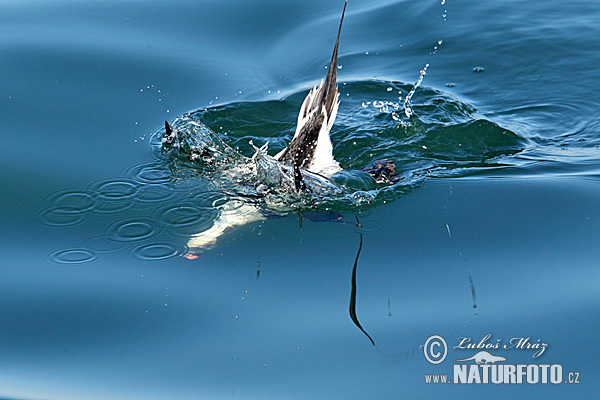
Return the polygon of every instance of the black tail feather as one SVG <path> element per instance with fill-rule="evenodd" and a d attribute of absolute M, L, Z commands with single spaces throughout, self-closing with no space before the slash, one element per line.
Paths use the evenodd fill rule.
<path fill-rule="evenodd" d="M 332 112 L 337 90 L 336 84 L 337 76 L 337 62 L 339 42 L 341 31 L 343 21 L 347 4 L 347 0 L 346 1 L 343 10 L 338 30 L 337 38 L 329 68 L 328 73 L 325 79 L 323 86 L 323 97 L 328 115 L 331 115 L 331 111 Z"/>
<path fill-rule="evenodd" d="M 169 121 L 165 121 L 165 125 L 166 137 L 171 136 L 172 132 L 172 130 L 168 122 Z"/>

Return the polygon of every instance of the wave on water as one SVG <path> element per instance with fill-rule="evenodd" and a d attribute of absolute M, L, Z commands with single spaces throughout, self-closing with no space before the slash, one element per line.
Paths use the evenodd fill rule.
<path fill-rule="evenodd" d="M 293 137 L 298 108 L 306 93 L 297 93 L 285 99 L 257 102 L 233 103 L 201 109 L 179 117 L 172 124 L 173 136 L 167 139 L 164 129 L 156 133 L 151 141 L 159 152 L 158 157 L 168 165 L 175 179 L 196 181 L 200 185 L 259 204 L 267 211 L 275 213 L 308 208 L 321 210 L 356 211 L 396 199 L 417 187 L 428 177 L 457 177 L 483 173 L 487 170 L 501 168 L 509 162 L 509 158 L 523 150 L 526 140 L 479 115 L 475 108 L 443 92 L 427 88 L 414 91 L 414 86 L 394 82 L 360 81 L 340 84 L 342 104 L 331 134 L 335 157 L 344 169 L 330 179 L 307 171 L 301 171 L 307 189 L 299 193 L 294 189 L 294 168 L 270 157 L 285 147 Z M 391 161 L 395 167 L 393 179 L 374 180 L 368 172 L 377 167 L 381 160 Z"/>
<path fill-rule="evenodd" d="M 167 137 L 164 127 L 150 137 L 152 160 L 132 166 L 123 171 L 124 178 L 97 181 L 80 190 L 65 190 L 51 194 L 44 200 L 45 208 L 39 212 L 40 223 L 50 228 L 73 227 L 88 223 L 95 234 L 81 238 L 73 248 L 58 250 L 47 256 L 55 263 L 78 264 L 95 261 L 109 254 L 125 251 L 133 259 L 148 261 L 184 256 L 189 258 L 213 247 L 224 233 L 231 228 L 299 211 L 307 219 L 348 224 L 356 228 L 356 219 L 343 213 L 360 212 L 386 202 L 393 201 L 414 190 L 429 177 L 439 178 L 497 174 L 511 164 L 518 163 L 517 157 L 527 145 L 527 140 L 478 114 L 475 108 L 442 91 L 423 87 L 413 92 L 414 85 L 370 80 L 339 84 L 341 103 L 331 134 L 335 157 L 343 169 L 330 178 L 302 170 L 305 189 L 300 192 L 295 191 L 293 167 L 271 158 L 288 144 L 294 134 L 298 110 L 306 93 L 300 92 L 279 100 L 233 103 L 204 108 L 184 115 L 171 122 L 173 136 Z M 382 165 L 394 165 L 393 173 L 374 180 Z M 97 223 L 107 224 L 98 234 Z"/>

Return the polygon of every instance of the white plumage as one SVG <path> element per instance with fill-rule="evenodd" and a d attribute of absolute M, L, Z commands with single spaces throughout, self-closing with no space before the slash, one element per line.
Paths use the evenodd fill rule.
<path fill-rule="evenodd" d="M 329 177 L 342 169 L 334 158 L 333 153 L 333 146 L 330 137 L 330 132 L 336 117 L 339 105 L 339 92 L 336 91 L 332 110 L 329 116 L 324 107 L 320 109 L 317 104 L 320 94 L 323 89 L 323 79 L 318 87 L 313 87 L 303 102 L 298 117 L 296 130 L 293 139 L 297 137 L 308 122 L 315 114 L 319 113 L 324 120 L 319 131 L 317 142 L 313 157 L 306 169 L 313 172 Z M 285 148 L 274 156 L 278 161 L 286 150 Z"/>

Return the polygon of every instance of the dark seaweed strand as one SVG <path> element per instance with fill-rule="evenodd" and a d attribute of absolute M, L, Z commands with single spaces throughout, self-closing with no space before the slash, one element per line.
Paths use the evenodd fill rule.
<path fill-rule="evenodd" d="M 356 312 L 356 291 L 357 293 L 356 276 L 357 266 L 361 251 L 363 242 L 363 237 L 361 232 L 360 235 L 360 242 L 358 251 L 355 260 L 353 267 L 352 273 L 351 288 L 351 293 L 349 309 L 350 316 L 355 325 L 365 334 L 372 344 L 375 347 L 375 342 L 371 337 L 364 329 L 361 325 L 358 319 Z"/>

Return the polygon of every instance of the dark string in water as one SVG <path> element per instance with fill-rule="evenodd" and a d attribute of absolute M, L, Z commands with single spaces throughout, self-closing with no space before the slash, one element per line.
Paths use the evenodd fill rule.
<path fill-rule="evenodd" d="M 360 242 L 359 246 L 353 267 L 352 276 L 352 286 L 349 309 L 351 318 L 355 325 L 365 334 L 372 344 L 377 353 L 388 361 L 397 362 L 403 362 L 411 358 L 414 354 L 416 348 L 414 347 L 407 351 L 394 354 L 388 354 L 377 347 L 374 341 L 361 325 L 356 314 L 356 294 L 357 290 L 356 279 L 356 274 L 358 262 L 362 248 L 363 240 L 362 232 L 360 235 Z M 390 301 L 388 298 L 388 310 L 391 317 L 390 305 Z M 362 227 L 357 217 L 357 227 Z"/>
<path fill-rule="evenodd" d="M 476 309 L 477 309 L 476 295 L 474 282 L 471 269 L 472 268 L 468 267 L 469 276 L 469 280 L 470 282 L 472 295 L 473 303 L 473 308 Z"/>
<path fill-rule="evenodd" d="M 357 254 L 355 260 L 352 273 L 352 286 L 350 300 L 349 310 L 350 316 L 355 325 L 364 333 L 371 342 L 374 347 L 375 343 L 368 333 L 364 330 L 359 321 L 356 312 L 356 291 L 357 293 L 356 276 L 357 266 L 360 254 L 362 249 L 363 239 L 362 233 L 360 233 L 360 242 Z M 358 224 L 358 217 L 357 222 Z"/>
<path fill-rule="evenodd" d="M 474 281 L 472 273 L 470 266 L 467 266 L 469 282 L 470 282 L 471 291 L 473 303 L 473 308 L 477 310 L 476 291 Z M 451 233 L 450 226 L 447 224 L 445 225 L 449 238 L 452 239 L 452 235 Z M 464 258 L 466 264 L 467 260 L 468 261 L 467 259 L 463 257 L 462 252 L 458 250 L 458 248 L 456 244 L 455 246 L 455 250 L 459 255 L 460 257 Z"/>

